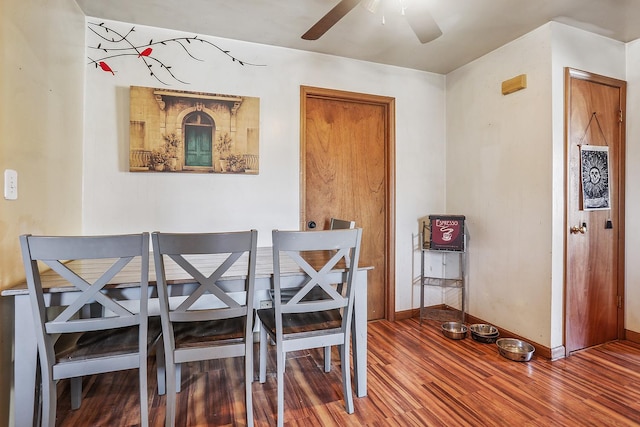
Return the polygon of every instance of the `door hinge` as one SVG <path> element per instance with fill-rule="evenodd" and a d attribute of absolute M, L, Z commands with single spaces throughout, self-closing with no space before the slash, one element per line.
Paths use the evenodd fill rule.
<path fill-rule="evenodd" d="M 618 309 L 622 309 L 622 298 L 619 294 L 617 297 L 617 307 Z"/>
<path fill-rule="evenodd" d="M 622 110 L 619 110 L 619 115 L 618 119 L 619 123 L 622 123 L 623 121 L 623 114 Z"/>

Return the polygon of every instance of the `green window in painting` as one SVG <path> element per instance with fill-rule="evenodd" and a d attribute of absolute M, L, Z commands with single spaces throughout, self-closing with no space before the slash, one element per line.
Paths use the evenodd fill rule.
<path fill-rule="evenodd" d="M 215 128 L 214 123 L 211 117 L 205 113 L 201 112 L 195 112 L 188 115 L 185 119 L 185 166 L 198 166 L 211 167 L 213 155 L 212 146 L 212 138 Z"/>

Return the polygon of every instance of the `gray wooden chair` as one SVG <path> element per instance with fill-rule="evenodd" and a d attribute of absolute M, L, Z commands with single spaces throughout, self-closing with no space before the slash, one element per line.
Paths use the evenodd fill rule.
<path fill-rule="evenodd" d="M 253 328 L 254 314 L 253 310 L 257 241 L 257 230 L 239 232 L 219 233 L 176 234 L 154 232 L 152 236 L 164 347 L 164 361 L 166 368 L 166 426 L 174 426 L 176 416 L 176 390 L 180 390 L 180 365 L 187 362 L 245 356 L 245 401 L 247 425 L 253 426 L 253 411 L 251 386 L 253 379 Z M 169 266 L 173 268 L 179 268 L 189 275 L 194 286 L 179 298 L 170 296 L 165 273 Z M 211 272 L 198 270 L 191 262 L 191 256 L 210 259 Z M 234 269 L 234 280 L 218 280 L 230 269 Z M 224 285 L 238 285 L 234 292 L 228 292 Z"/>
<path fill-rule="evenodd" d="M 354 229 L 356 224 L 355 221 L 338 219 L 339 218 L 331 218 L 330 221 L 330 229 L 334 230 L 337 229 Z"/>
<path fill-rule="evenodd" d="M 356 226 L 356 222 L 351 220 L 344 220 L 331 217 L 330 222 L 330 230 L 347 229 L 354 229 Z M 348 265 L 350 261 L 349 258 L 349 253 L 345 253 L 345 261 Z"/>
<path fill-rule="evenodd" d="M 345 229 L 354 229 L 356 225 L 356 222 L 351 220 L 344 220 L 331 217 L 330 222 L 330 229 L 332 230 Z M 349 255 L 347 252 L 345 255 L 345 261 L 348 265 L 349 261 Z"/>
<path fill-rule="evenodd" d="M 330 219 L 330 230 L 349 229 L 354 229 L 356 226 L 356 222 L 351 220 L 345 220 L 332 217 Z M 324 348 L 324 362 L 325 372 L 330 372 L 331 364 L 331 346 L 329 346 Z M 350 261 L 348 252 L 344 254 L 345 263 L 348 265 Z M 342 286 L 339 284 L 337 288 L 338 292 L 342 292 Z"/>
<path fill-rule="evenodd" d="M 55 427 L 57 399 L 56 384 L 59 379 L 71 378 L 72 384 L 72 407 L 79 407 L 82 376 L 138 368 L 139 374 L 141 426 L 148 426 L 147 363 L 148 349 L 159 336 L 159 332 L 148 332 L 148 309 L 149 233 L 132 235 L 62 237 L 22 235 L 20 239 L 26 278 L 32 306 L 41 371 L 42 391 L 42 426 Z M 79 292 L 66 292 L 63 297 L 71 299 L 60 312 L 54 313 L 47 309 L 44 299 L 52 295 L 43 293 L 39 263 L 48 267 L 70 284 L 77 288 Z M 134 258 L 140 258 L 140 267 L 130 268 L 131 280 L 140 284 L 140 293 L 130 300 L 121 292 L 116 296 L 103 290 L 113 277 L 127 267 Z M 97 272 L 95 267 L 83 268 L 81 263 L 67 263 L 71 260 L 89 260 L 104 264 L 104 269 Z"/>
<path fill-rule="evenodd" d="M 343 391 L 347 413 L 354 412 L 350 372 L 350 336 L 355 293 L 354 278 L 358 264 L 362 229 L 344 230 L 304 231 L 273 231 L 274 304 L 273 308 L 257 310 L 260 323 L 260 383 L 266 381 L 267 335 L 275 341 L 277 366 L 277 425 L 284 426 L 284 377 L 286 352 L 339 345 L 342 373 Z M 296 263 L 306 274 L 302 282 L 289 276 L 280 276 L 280 266 L 283 261 Z M 298 291 L 290 298 L 282 299 L 282 289 L 294 287 Z M 350 263 L 344 267 L 338 265 L 346 254 L 350 254 Z M 342 294 L 335 289 L 342 284 L 346 285 Z"/>
<path fill-rule="evenodd" d="M 330 220 L 330 230 L 345 229 L 354 229 L 356 224 L 355 221 L 338 219 L 331 217 Z M 324 366 L 325 372 L 330 372 L 331 366 L 331 346 L 327 346 L 324 350 Z M 281 296 L 282 300 L 288 300 L 298 291 L 295 289 L 281 289 Z M 348 265 L 349 261 L 349 255 L 348 251 L 345 255 L 345 261 Z M 273 301 L 274 294 L 273 290 L 270 290 L 271 301 Z M 341 286 L 338 287 L 338 292 L 341 292 Z"/>

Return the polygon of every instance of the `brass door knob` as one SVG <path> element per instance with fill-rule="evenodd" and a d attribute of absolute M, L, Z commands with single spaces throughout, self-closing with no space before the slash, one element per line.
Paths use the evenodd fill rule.
<path fill-rule="evenodd" d="M 587 231 L 587 227 L 586 223 L 583 222 L 581 226 L 572 226 L 570 229 L 571 234 L 579 234 L 577 233 L 583 234 Z"/>

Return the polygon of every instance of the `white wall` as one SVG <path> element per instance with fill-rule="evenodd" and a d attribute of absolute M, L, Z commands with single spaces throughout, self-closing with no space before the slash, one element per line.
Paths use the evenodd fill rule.
<path fill-rule="evenodd" d="M 2 140 L 0 147 L 0 165 L 2 169 L 9 168 L 18 171 L 18 201 L 0 200 L 0 216 L 3 228 L 0 239 L 3 255 L 0 259 L 0 289 L 9 286 L 25 276 L 21 264 L 18 241 L 18 233 L 67 232 L 80 229 L 81 207 L 80 203 L 82 148 L 81 142 L 83 109 L 82 104 L 84 58 L 82 49 L 84 40 L 83 17 L 74 1 L 52 2 L 34 0 L 27 2 L 10 0 L 3 3 L 0 31 L 2 52 L 0 56 L 2 77 L 0 81 L 1 104 L 0 129 Z"/>
<path fill-rule="evenodd" d="M 572 67 L 620 79 L 625 77 L 625 49 L 622 43 L 561 24 L 552 22 L 447 75 L 447 212 L 467 214 L 470 231 L 470 313 L 551 348 L 563 345 L 564 279 L 564 164 L 564 67 Z M 527 74 L 528 88 L 505 96 L 501 95 L 501 82 L 520 74 Z M 633 311 L 627 294 L 627 316 Z M 628 193 L 627 203 L 636 197 Z M 629 165 L 634 160 L 627 155 Z"/>
<path fill-rule="evenodd" d="M 637 121 L 640 116 L 640 39 L 627 44 L 627 101 L 626 128 L 627 132 L 626 139 L 626 157 L 627 161 L 626 176 L 626 219 L 625 230 L 626 258 L 625 323 L 626 329 L 640 333 L 640 263 L 636 260 L 640 259 L 640 224 L 637 220 L 640 216 L 640 169 L 637 164 L 640 157 L 640 126 Z"/>
<path fill-rule="evenodd" d="M 300 85 L 306 85 L 394 97 L 396 101 L 397 180 L 396 203 L 397 210 L 396 311 L 406 310 L 416 306 L 417 289 L 412 288 L 412 233 L 417 232 L 417 218 L 429 212 L 441 211 L 444 207 L 444 76 L 335 57 L 224 39 L 206 38 L 242 60 L 266 66 L 240 66 L 212 48 L 197 49 L 198 55 L 204 62 L 194 61 L 177 51 L 165 58 L 178 78 L 190 84 L 167 80 L 170 85 L 165 86 L 152 78 L 135 56 L 108 60 L 116 75 L 86 66 L 84 171 L 83 194 L 83 230 L 86 234 L 150 231 L 211 231 L 256 228 L 259 232 L 259 245 L 269 245 L 272 228 L 299 229 Z M 161 174 L 128 172 L 129 85 L 260 97 L 260 173 L 256 176 L 213 174 Z M 135 41 L 143 42 L 192 35 L 156 28 L 136 26 Z M 130 28 L 130 24 L 106 21 L 107 25 L 125 33 Z M 87 32 L 87 47 L 96 46 L 98 42 L 92 32 Z M 97 58 L 96 50 L 88 49 L 87 56 Z M 87 23 L 101 22 L 88 17 Z"/>
<path fill-rule="evenodd" d="M 469 313 L 541 344 L 549 345 L 551 290 L 550 275 L 551 271 L 552 177 L 551 100 L 551 48 L 549 27 L 542 27 L 447 75 L 447 175 L 446 192 L 448 213 L 466 215 L 470 233 L 469 256 Z M 506 96 L 501 94 L 501 82 L 521 74 L 527 74 L 527 88 Z"/>
<path fill-rule="evenodd" d="M 25 279 L 20 255 L 18 236 L 23 233 L 79 234 L 81 229 L 82 139 L 84 56 L 84 16 L 73 0 L 56 1 L 38 0 L 0 0 L 0 163 L 0 175 L 7 167 L 18 171 L 18 199 L 14 201 L 0 200 L 0 289 L 6 289 Z M 13 425 L 13 408 L 10 404 L 12 363 L 13 300 L 2 297 L 0 301 L 0 426 Z"/>

